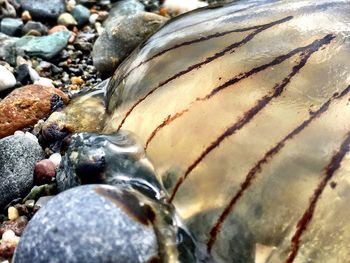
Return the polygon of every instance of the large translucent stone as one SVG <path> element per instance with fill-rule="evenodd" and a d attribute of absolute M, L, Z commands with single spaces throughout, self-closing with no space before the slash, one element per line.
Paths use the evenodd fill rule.
<path fill-rule="evenodd" d="M 348 206 L 350 195 L 350 161 L 348 152 L 350 139 L 350 93 L 350 1 L 320 0 L 280 1 L 237 1 L 226 6 L 204 9 L 174 19 L 150 38 L 119 67 L 109 85 L 107 98 L 110 117 L 104 129 L 106 133 L 122 129 L 130 130 L 138 135 L 161 180 L 169 194 L 169 198 L 198 240 L 207 246 L 207 250 L 219 262 L 348 262 L 350 255 L 350 210 Z"/>

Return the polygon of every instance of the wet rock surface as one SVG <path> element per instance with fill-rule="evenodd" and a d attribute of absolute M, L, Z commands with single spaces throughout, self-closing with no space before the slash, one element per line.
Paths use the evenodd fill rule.
<path fill-rule="evenodd" d="M 3 209 L 8 203 L 17 198 L 22 198 L 27 194 L 34 185 L 33 176 L 35 163 L 43 158 L 43 151 L 39 144 L 35 141 L 24 136 L 18 135 L 13 135 L 0 140 L 0 209 Z"/>
<path fill-rule="evenodd" d="M 125 16 L 118 16 L 106 25 L 105 30 L 97 40 L 96 40 L 92 54 L 95 67 L 104 75 L 111 75 L 117 67 L 131 52 L 138 45 L 148 36 L 156 30 L 168 20 L 161 16 L 152 13 L 144 12 L 138 12 L 138 13 Z"/>
<path fill-rule="evenodd" d="M 65 1 L 63 0 L 17 0 L 23 10 L 28 10 L 34 19 L 35 18 L 42 20 L 49 19 L 53 20 L 58 18 L 57 17 L 65 10 Z"/>
<path fill-rule="evenodd" d="M 68 97 L 61 91 L 54 88 L 50 88 L 37 85 L 29 85 L 15 90 L 3 100 L 0 103 L 0 138 L 12 134 L 17 130 L 33 125 L 42 118 L 49 115 L 57 104 L 63 105 L 68 102 Z"/>
<path fill-rule="evenodd" d="M 164 240 L 158 240 L 159 236 L 158 227 L 165 223 L 151 201 L 138 194 L 126 189 L 112 187 L 104 185 L 81 186 L 64 192 L 57 196 L 41 209 L 36 214 L 30 222 L 24 233 L 16 250 L 13 263 L 26 262 L 48 262 L 53 258 L 59 262 L 71 263 L 76 262 L 138 262 L 143 263 L 152 260 L 161 260 L 159 256 L 170 251 L 162 251 L 161 243 L 168 239 L 175 241 L 175 233 L 168 232 L 169 237 Z"/>

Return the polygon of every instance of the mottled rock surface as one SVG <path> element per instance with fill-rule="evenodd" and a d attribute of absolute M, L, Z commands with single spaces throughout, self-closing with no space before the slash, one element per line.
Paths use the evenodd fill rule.
<path fill-rule="evenodd" d="M 23 10 L 28 10 L 32 16 L 33 18 L 41 20 L 50 19 L 52 20 L 57 18 L 60 14 L 64 12 L 65 8 L 65 1 L 63 0 L 17 0 L 18 2 L 21 6 Z"/>
<path fill-rule="evenodd" d="M 142 263 L 147 262 L 154 258 L 158 258 L 159 249 L 153 217 L 155 213 L 148 204 L 142 204 L 139 195 L 135 195 L 129 191 L 107 186 L 90 185 L 71 189 L 60 194 L 38 211 L 28 225 L 23 234 L 14 256 L 13 263 L 30 262 L 44 263 L 52 262 L 81 263 L 109 262 Z"/>
<path fill-rule="evenodd" d="M 61 91 L 55 88 L 44 87 L 37 85 L 29 85 L 15 90 L 12 92 L 0 102 L 0 138 L 13 134 L 16 131 L 33 125 L 40 119 L 50 114 L 57 104 L 64 104 L 68 102 L 68 97 Z"/>
<path fill-rule="evenodd" d="M 24 136 L 18 135 L 13 135 L 0 140 L 0 209 L 4 208 L 11 200 L 18 198 L 23 198 L 30 191 L 33 186 L 33 175 L 35 162 L 43 158 L 43 153 L 40 145 L 36 142 Z"/>
<path fill-rule="evenodd" d="M 132 52 L 134 48 L 138 45 L 167 21 L 167 18 L 152 13 L 144 12 L 140 12 L 135 14 L 124 16 L 119 16 L 117 17 L 107 24 L 105 29 L 101 36 L 95 42 L 92 54 L 93 59 L 96 69 L 106 76 L 111 75 L 119 64 Z"/>

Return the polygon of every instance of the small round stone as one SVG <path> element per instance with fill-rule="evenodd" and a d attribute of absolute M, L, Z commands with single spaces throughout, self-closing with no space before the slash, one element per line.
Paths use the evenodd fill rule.
<path fill-rule="evenodd" d="M 62 157 L 60 153 L 56 153 L 52 154 L 49 158 L 50 161 L 52 161 L 56 168 L 59 166 L 62 159 Z"/>
<path fill-rule="evenodd" d="M 48 159 L 44 159 L 36 163 L 34 171 L 35 176 L 35 180 L 36 184 L 40 185 L 48 183 L 50 183 L 54 177 L 55 177 L 56 173 L 55 169 L 56 167 L 52 161 Z"/>
<path fill-rule="evenodd" d="M 10 206 L 8 209 L 8 216 L 9 220 L 14 220 L 18 218 L 19 216 L 19 210 L 18 212 L 17 208 Z"/>

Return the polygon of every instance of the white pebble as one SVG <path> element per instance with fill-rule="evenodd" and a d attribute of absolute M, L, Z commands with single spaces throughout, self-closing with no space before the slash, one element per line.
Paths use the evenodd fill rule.
<path fill-rule="evenodd" d="M 34 81 L 34 84 L 41 85 L 47 87 L 55 88 L 53 84 L 52 85 L 52 81 L 51 79 L 40 77 L 42 78 L 37 79 L 39 80 Z"/>
<path fill-rule="evenodd" d="M 32 68 L 33 67 L 28 66 L 29 74 L 32 81 L 33 82 L 40 80 L 40 76 L 37 72 L 37 71 Z"/>
<path fill-rule="evenodd" d="M 18 130 L 14 132 L 14 135 L 24 136 L 26 134 L 22 131 Z"/>
<path fill-rule="evenodd" d="M 90 15 L 89 20 L 90 24 L 94 24 L 96 21 L 99 15 L 96 13 L 94 13 Z"/>
<path fill-rule="evenodd" d="M 16 80 L 13 74 L 5 67 L 1 65 L 0 66 L 0 91 L 1 91 L 14 87 L 16 84 Z"/>
<path fill-rule="evenodd" d="M 27 132 L 25 133 L 25 137 L 27 137 L 27 138 L 32 140 L 36 142 L 38 142 L 38 138 L 36 136 L 29 132 Z"/>
<path fill-rule="evenodd" d="M 52 154 L 49 158 L 50 161 L 53 161 L 51 162 L 55 165 L 56 169 L 60 164 L 62 157 L 60 154 L 61 153 L 56 153 Z"/>
<path fill-rule="evenodd" d="M 6 230 L 3 234 L 2 237 L 2 241 L 9 241 L 13 240 L 16 236 L 14 232 L 15 231 L 10 230 Z"/>
<path fill-rule="evenodd" d="M 168 11 L 174 12 L 180 14 L 196 9 L 202 7 L 207 6 L 207 3 L 201 1 L 195 0 L 166 0 L 163 6 L 168 9 L 170 10 Z"/>
<path fill-rule="evenodd" d="M 11 205 L 8 209 L 8 216 L 9 220 L 14 220 L 18 218 L 19 217 L 19 213 L 18 209 L 12 206 Z"/>

